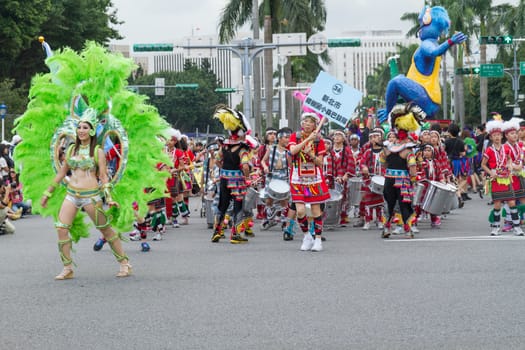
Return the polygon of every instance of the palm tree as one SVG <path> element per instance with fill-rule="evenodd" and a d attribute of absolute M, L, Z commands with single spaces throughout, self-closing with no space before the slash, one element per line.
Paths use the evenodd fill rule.
<path fill-rule="evenodd" d="M 259 13 L 263 14 L 262 22 L 263 22 L 265 42 L 272 42 L 272 33 L 293 32 L 306 32 L 308 36 L 316 32 L 324 30 L 324 24 L 326 21 L 326 12 L 323 0 L 297 0 L 293 1 L 275 0 L 264 0 L 259 9 Z M 236 30 L 246 24 L 250 19 L 250 13 L 255 3 L 253 0 L 230 0 L 223 10 L 219 26 L 219 37 L 221 42 L 227 42 L 235 36 Z M 265 81 L 266 110 L 270 112 L 267 115 L 267 125 L 271 125 L 273 121 L 272 115 L 273 77 L 273 62 L 271 50 L 266 50 L 265 55 L 265 65 L 264 69 Z M 286 76 L 291 79 L 292 64 L 290 62 L 287 66 L 287 72 Z M 260 27 L 261 21 L 260 17 L 258 27 Z M 291 83 L 290 79 L 287 83 L 287 86 Z M 252 27 L 254 23 L 252 20 Z"/>

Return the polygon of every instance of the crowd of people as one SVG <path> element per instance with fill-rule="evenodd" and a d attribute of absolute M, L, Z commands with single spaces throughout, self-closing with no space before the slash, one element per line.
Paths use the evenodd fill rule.
<path fill-rule="evenodd" d="M 12 222 L 30 214 L 31 214 L 31 201 L 25 200 L 23 194 L 23 187 L 19 180 L 19 175 L 13 159 L 13 153 L 14 149 L 21 141 L 20 136 L 14 135 L 11 142 L 4 141 L 0 145 L 0 171 L 1 175 L 0 184 L 0 235 L 15 233 L 15 227 Z"/>
<path fill-rule="evenodd" d="M 206 212 L 209 226 L 212 230 L 211 241 L 216 244 L 226 237 L 226 231 L 230 229 L 229 240 L 232 244 L 246 243 L 254 235 L 254 226 L 258 221 L 261 231 L 280 224 L 284 241 L 294 240 L 296 230 L 303 232 L 301 250 L 322 251 L 323 229 L 325 225 L 367 230 L 378 229 L 384 239 L 395 233 L 412 239 L 419 232 L 418 223 L 422 218 L 429 218 L 432 228 L 440 228 L 442 217 L 452 210 L 460 208 L 474 195 L 482 197 L 494 191 L 495 186 L 486 186 L 488 177 L 492 176 L 485 163 L 491 156 L 494 131 L 481 124 L 475 131 L 467 127 L 462 130 L 456 124 L 444 125 L 428 123 L 415 134 L 402 129 L 386 130 L 371 116 L 358 127 L 329 131 L 325 136 L 321 131 L 321 119 L 314 113 L 302 113 L 300 130 L 267 128 L 260 141 L 251 136 L 240 112 L 225 107 L 215 115 L 227 114 L 242 122 L 234 126 L 227 137 L 219 137 L 206 145 L 198 144 L 175 129 L 166 143 L 166 151 L 173 163 L 160 165 L 159 170 L 169 171 L 172 175 L 167 185 L 168 197 L 149 204 L 147 218 L 138 218 L 136 228 L 131 234 L 132 240 L 140 240 L 144 251 L 150 250 L 144 231 L 151 230 L 154 240 L 161 240 L 169 224 L 174 227 L 189 224 L 189 195 L 202 193 L 204 200 L 212 203 Z M 496 193 L 492 198 L 494 203 L 493 226 L 497 227 L 502 203 L 507 203 L 510 227 L 517 234 L 522 234 L 518 219 L 514 218 L 518 206 L 507 197 L 501 200 Z M 522 143 L 517 136 L 525 137 L 525 127 L 513 122 L 516 131 L 516 151 L 523 157 Z M 513 131 L 508 128 L 506 149 L 511 149 Z M 500 230 L 492 229 L 492 234 L 499 234 L 503 229 L 508 230 L 508 224 Z M 195 176 L 195 164 L 204 169 Z M 416 110 L 404 110 L 399 112 L 417 114 Z M 506 157 L 511 157 L 513 152 L 506 150 Z M 201 192 L 192 191 L 195 185 Z M 522 193 L 515 189 L 512 194 Z"/>

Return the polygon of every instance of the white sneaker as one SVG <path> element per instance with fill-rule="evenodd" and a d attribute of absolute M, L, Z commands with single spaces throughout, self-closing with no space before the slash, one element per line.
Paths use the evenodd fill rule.
<path fill-rule="evenodd" d="M 364 230 L 369 230 L 370 226 L 370 223 L 369 222 L 365 222 L 362 228 Z"/>
<path fill-rule="evenodd" d="M 492 236 L 500 236 L 501 234 L 500 227 L 493 227 L 490 234 Z"/>
<path fill-rule="evenodd" d="M 392 233 L 396 235 L 399 235 L 403 233 L 403 227 L 402 227 L 398 225 L 396 225 L 396 227 L 393 231 Z"/>
<path fill-rule="evenodd" d="M 384 228 L 384 224 L 382 222 L 378 222 L 377 224 L 377 228 L 380 230 L 383 230 Z"/>
<path fill-rule="evenodd" d="M 418 228 L 416 228 L 418 227 L 414 225 L 412 226 L 411 227 L 411 232 L 414 233 L 418 233 L 420 232 Z"/>
<path fill-rule="evenodd" d="M 322 251 L 323 250 L 322 243 L 322 239 L 320 238 L 316 238 L 314 241 L 313 248 L 312 246 L 311 251 L 318 252 Z"/>
<path fill-rule="evenodd" d="M 162 240 L 162 235 L 159 233 L 158 233 L 154 236 L 153 240 L 155 241 L 159 241 Z"/>
<path fill-rule="evenodd" d="M 310 234 L 308 233 L 304 235 L 304 236 L 300 250 L 303 251 L 310 251 L 312 248 L 314 244 L 314 240 Z"/>
<path fill-rule="evenodd" d="M 130 235 L 129 239 L 132 241 L 140 241 L 141 239 L 141 238 L 140 234 L 136 234 L 132 236 Z"/>
<path fill-rule="evenodd" d="M 514 226 L 514 234 L 517 236 L 524 236 L 525 234 L 523 230 L 522 230 L 520 226 L 516 226 L 515 228 Z"/>
<path fill-rule="evenodd" d="M 173 220 L 172 224 L 173 228 L 179 228 L 180 226 L 177 220 Z"/>

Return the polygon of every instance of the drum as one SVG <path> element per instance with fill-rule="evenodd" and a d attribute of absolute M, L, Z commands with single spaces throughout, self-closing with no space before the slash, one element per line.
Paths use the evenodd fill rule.
<path fill-rule="evenodd" d="M 348 204 L 351 206 L 357 206 L 360 204 L 362 197 L 362 188 L 363 182 L 362 178 L 357 177 L 353 177 L 348 179 L 347 195 L 348 199 Z"/>
<path fill-rule="evenodd" d="M 330 194 L 331 198 L 325 204 L 324 214 L 324 218 L 323 225 L 333 226 L 339 224 L 340 217 L 342 205 L 342 193 L 336 190 L 330 189 Z"/>
<path fill-rule="evenodd" d="M 443 211 L 445 212 L 449 212 L 447 211 L 453 210 L 459 208 L 459 200 L 457 194 L 457 188 L 455 185 L 451 184 L 447 184 L 447 186 L 451 192 L 450 195 L 450 199 L 448 203 L 448 208 L 444 208 L 448 210 Z"/>
<path fill-rule="evenodd" d="M 414 186 L 414 195 L 412 201 L 412 205 L 415 206 L 419 206 L 421 203 L 423 199 L 423 194 L 425 187 L 426 186 L 422 183 L 416 183 Z"/>
<path fill-rule="evenodd" d="M 288 199 L 290 192 L 290 186 L 286 181 L 277 179 L 272 179 L 269 183 L 266 189 L 269 196 L 274 199 L 277 200 L 284 200 Z"/>
<path fill-rule="evenodd" d="M 254 188 L 250 187 L 249 187 L 243 201 L 243 211 L 249 212 L 253 210 L 256 207 L 257 201 L 259 194 Z"/>
<path fill-rule="evenodd" d="M 447 185 L 439 182 L 434 181 L 430 181 L 428 189 L 421 203 L 421 208 L 425 211 L 431 214 L 437 215 L 441 215 L 443 212 L 447 212 L 450 205 L 449 203 L 452 199 L 451 195 L 454 194 L 455 195 Z"/>
<path fill-rule="evenodd" d="M 384 177 L 379 175 L 374 175 L 376 176 L 372 176 L 370 185 L 369 189 L 370 187 L 371 192 L 378 194 L 383 195 L 383 191 L 384 187 L 385 179 Z"/>
<path fill-rule="evenodd" d="M 205 211 L 206 221 L 208 228 L 213 228 L 215 216 L 213 210 L 213 200 L 214 200 L 212 196 L 206 195 L 204 198 L 205 207 Z"/>

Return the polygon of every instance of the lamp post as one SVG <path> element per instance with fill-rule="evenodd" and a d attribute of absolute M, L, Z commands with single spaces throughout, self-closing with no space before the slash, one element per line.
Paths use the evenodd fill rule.
<path fill-rule="evenodd" d="M 2 122 L 1 121 L 2 129 L 2 143 L 5 139 L 5 118 L 7 111 L 7 106 L 2 102 L 0 105 L 0 115 Z"/>

